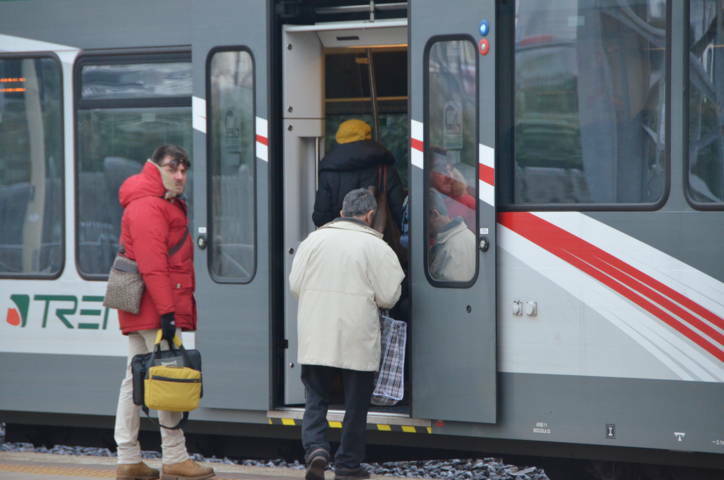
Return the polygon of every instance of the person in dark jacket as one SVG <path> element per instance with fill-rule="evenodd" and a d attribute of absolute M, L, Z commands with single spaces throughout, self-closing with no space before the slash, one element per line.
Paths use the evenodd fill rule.
<path fill-rule="evenodd" d="M 139 174 L 129 177 L 119 188 L 119 199 L 124 211 L 122 216 L 120 242 L 124 250 L 123 255 L 136 261 L 145 286 L 138 315 L 118 310 L 120 329 L 128 338 L 129 354 L 125 376 L 120 389 L 115 425 L 114 438 L 118 445 L 116 480 L 151 480 L 159 478 L 161 472 L 146 465 L 142 460 L 138 437 L 140 422 L 140 406 L 134 405 L 131 360 L 135 355 L 152 351 L 158 329 L 162 329 L 162 338 L 169 341 L 182 330 L 196 330 L 196 305 L 194 299 L 193 243 L 188 232 L 187 206 L 182 197 L 190 164 L 187 153 L 181 148 L 173 145 L 164 145 L 156 149 Z M 183 430 L 162 428 L 161 433 L 163 471 L 164 477 L 179 480 L 204 480 L 214 476 L 213 469 L 201 466 L 188 457 Z M 159 411 L 160 425 L 177 425 L 183 414 L 177 412 Z M 162 342 L 162 348 L 168 348 L 166 342 Z"/>
<path fill-rule="evenodd" d="M 387 165 L 387 192 L 390 211 L 395 222 L 400 228 L 404 196 L 403 187 L 398 173 L 394 166 L 395 158 L 386 148 L 372 140 L 370 124 L 358 119 L 350 119 L 340 124 L 336 136 L 337 145 L 320 161 L 319 185 L 315 200 L 313 219 L 314 224 L 319 227 L 339 217 L 345 195 L 352 190 L 378 185 L 378 167 Z"/>

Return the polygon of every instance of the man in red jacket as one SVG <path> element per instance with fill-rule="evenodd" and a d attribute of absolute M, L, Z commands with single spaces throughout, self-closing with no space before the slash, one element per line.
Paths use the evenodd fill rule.
<path fill-rule="evenodd" d="M 129 353 L 126 374 L 120 389 L 114 435 L 118 448 L 117 480 L 151 480 L 159 478 L 160 472 L 147 466 L 142 460 L 138 435 L 140 423 L 140 407 L 133 403 L 131 361 L 134 355 L 152 351 L 157 330 L 162 329 L 164 339 L 169 341 L 182 330 L 191 331 L 196 330 L 196 308 L 194 298 L 193 244 L 188 231 L 187 205 L 182 198 L 190 165 L 187 153 L 181 147 L 164 145 L 157 148 L 140 173 L 129 178 L 120 186 L 119 199 L 124 209 L 121 225 L 120 243 L 124 250 L 124 255 L 135 260 L 145 285 L 139 313 L 135 314 L 118 310 L 121 332 L 129 338 Z M 201 466 L 188 457 L 183 430 L 161 427 L 163 478 L 178 480 L 204 480 L 214 476 L 213 469 Z M 159 411 L 159 423 L 166 426 L 178 425 L 182 413 Z"/>

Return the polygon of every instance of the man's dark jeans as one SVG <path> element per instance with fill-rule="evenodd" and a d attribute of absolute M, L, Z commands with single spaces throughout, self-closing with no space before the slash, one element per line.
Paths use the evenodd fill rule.
<path fill-rule="evenodd" d="M 301 379 L 305 386 L 306 402 L 302 428 L 302 443 L 307 455 L 316 448 L 331 449 L 326 437 L 328 425 L 326 417 L 329 403 L 330 388 L 335 375 L 341 374 L 343 383 L 346 411 L 343 423 L 340 446 L 335 455 L 335 471 L 350 471 L 358 469 L 365 455 L 366 435 L 366 419 L 374 386 L 374 372 L 367 372 L 313 365 L 302 365 Z"/>

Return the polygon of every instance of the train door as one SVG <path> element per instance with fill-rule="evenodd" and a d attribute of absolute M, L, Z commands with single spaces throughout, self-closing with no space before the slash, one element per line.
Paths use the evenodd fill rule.
<path fill-rule="evenodd" d="M 412 417 L 494 424 L 496 418 L 496 228 L 494 182 L 495 98 L 495 1 L 481 0 L 449 3 L 436 0 L 417 0 L 410 3 L 409 18 L 410 37 L 411 193 L 412 218 L 411 255 L 412 324 Z"/>
<path fill-rule="evenodd" d="M 406 88 L 406 20 L 398 19 L 374 22 L 357 22 L 285 26 L 282 33 L 283 61 L 284 205 L 285 303 L 284 326 L 284 390 L 283 401 L 286 406 L 304 405 L 304 392 L 297 363 L 297 301 L 288 289 L 288 278 L 295 251 L 301 241 L 315 228 L 312 218 L 320 161 L 328 148 L 334 148 L 334 136 L 339 123 L 350 118 L 360 118 L 370 123 L 381 141 L 395 156 L 404 176 L 407 163 L 407 127 L 408 122 Z M 373 73 L 378 64 L 377 74 Z"/>
<path fill-rule="evenodd" d="M 251 0 L 244 2 L 243 14 L 237 14 L 239 3 L 233 0 L 213 2 L 193 1 L 193 50 L 194 206 L 194 235 L 197 246 L 195 259 L 199 318 L 198 346 L 203 351 L 205 371 L 214 373 L 204 378 L 204 406 L 214 408 L 265 410 L 269 408 L 271 395 L 270 378 L 271 339 L 269 288 L 269 199 L 267 71 L 267 1 Z"/>

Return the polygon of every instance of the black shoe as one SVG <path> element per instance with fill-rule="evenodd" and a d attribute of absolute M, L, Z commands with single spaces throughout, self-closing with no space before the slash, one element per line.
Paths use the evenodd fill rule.
<path fill-rule="evenodd" d="M 307 467 L 305 476 L 305 480 L 324 480 L 324 473 L 329 461 L 329 454 L 324 448 L 319 448 L 311 451 L 307 458 Z"/>
<path fill-rule="evenodd" d="M 335 475 L 335 480 L 361 480 L 370 478 L 370 474 L 367 470 L 362 467 L 355 470 L 336 470 Z"/>

